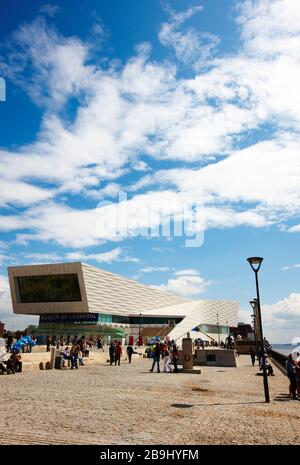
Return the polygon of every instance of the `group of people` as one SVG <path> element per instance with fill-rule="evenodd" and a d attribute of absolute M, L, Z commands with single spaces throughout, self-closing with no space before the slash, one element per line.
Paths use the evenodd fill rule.
<path fill-rule="evenodd" d="M 176 344 L 174 340 L 167 340 L 169 341 L 158 342 L 150 347 L 151 355 L 153 359 L 152 368 L 148 371 L 153 372 L 156 365 L 157 367 L 157 372 L 160 373 L 160 360 L 164 361 L 163 362 L 163 372 L 171 372 L 178 373 L 178 368 L 177 364 L 178 360 L 178 349 Z M 174 368 L 173 370 L 170 363 L 173 363 Z"/>
<path fill-rule="evenodd" d="M 120 365 L 123 352 L 121 342 L 116 340 L 110 343 L 109 350 L 110 365 Z M 129 344 L 126 349 L 128 363 L 131 364 L 132 356 L 134 354 L 142 355 L 141 354 L 141 353 L 135 351 L 132 345 L 130 344 Z"/>
<path fill-rule="evenodd" d="M 285 364 L 286 372 L 290 382 L 289 389 L 289 393 L 293 400 L 300 399 L 300 354 L 298 351 L 293 359 L 293 354 L 289 354 L 288 359 L 287 359 Z"/>
<path fill-rule="evenodd" d="M 91 336 L 86 339 L 84 335 L 79 338 L 76 334 L 71 340 L 71 336 L 67 336 L 65 340 L 63 336 L 58 337 L 54 336 L 50 337 L 49 334 L 46 338 L 46 349 L 48 353 L 50 350 L 50 346 L 56 346 L 57 350 L 61 346 L 67 345 L 67 346 L 79 344 L 82 351 L 90 351 L 94 344 L 94 338 Z M 96 342 L 97 348 L 103 350 L 102 341 L 100 337 L 97 337 Z"/>
<path fill-rule="evenodd" d="M 16 348 L 20 354 L 20 352 L 25 353 L 29 353 L 32 351 L 32 347 L 37 344 L 36 343 L 37 338 L 33 335 L 27 336 L 26 332 L 22 333 L 18 331 L 15 338 L 10 334 L 8 334 L 6 341 L 6 353 L 15 352 Z"/>
<path fill-rule="evenodd" d="M 70 349 L 69 350 L 69 346 L 66 346 L 62 353 L 63 359 L 63 367 L 67 366 L 66 365 L 66 360 L 69 367 L 71 364 L 71 369 L 78 369 L 78 362 L 80 366 L 84 366 L 83 359 L 83 358 L 88 356 L 88 354 L 79 343 L 76 343 L 72 345 Z"/>
<path fill-rule="evenodd" d="M 11 352 L 10 356 L 6 355 L 7 356 L 2 356 L 0 360 L 0 370 L 3 374 L 4 373 L 10 374 L 11 373 L 15 374 L 17 372 L 21 373 L 22 371 L 22 358 L 20 353 L 19 350 L 15 350 Z"/>
<path fill-rule="evenodd" d="M 266 372 L 267 370 L 267 375 L 272 376 L 274 376 L 274 372 L 273 368 L 265 351 L 257 350 L 254 349 L 254 347 L 250 347 L 250 355 L 252 363 L 252 366 L 256 365 L 254 364 L 257 359 L 260 370 L 263 370 L 263 361 L 265 362 Z"/>

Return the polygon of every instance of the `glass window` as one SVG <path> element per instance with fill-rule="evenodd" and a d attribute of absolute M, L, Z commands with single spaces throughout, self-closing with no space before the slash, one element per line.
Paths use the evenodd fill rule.
<path fill-rule="evenodd" d="M 197 330 L 204 332 L 204 333 L 223 334 L 228 334 L 229 330 L 228 326 L 204 324 L 200 324 L 198 327 L 199 329 Z"/>
<path fill-rule="evenodd" d="M 81 301 L 81 296 L 78 278 L 77 274 L 63 274 L 59 275 L 30 276 L 22 277 L 16 277 L 19 292 L 20 302 L 23 303 L 48 302 L 58 302 L 77 301 Z"/>

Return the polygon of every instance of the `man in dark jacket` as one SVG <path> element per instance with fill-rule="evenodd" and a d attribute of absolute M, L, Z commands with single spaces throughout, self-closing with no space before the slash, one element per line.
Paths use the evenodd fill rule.
<path fill-rule="evenodd" d="M 130 345 L 128 345 L 127 348 L 127 353 L 129 365 L 131 362 L 132 354 L 137 354 L 142 355 L 138 352 L 134 351 L 133 347 Z"/>
<path fill-rule="evenodd" d="M 160 344 L 158 343 L 156 343 L 154 350 L 153 357 L 153 361 L 152 368 L 148 371 L 153 372 L 156 362 L 157 364 L 157 372 L 160 373 L 160 364 L 159 366 L 160 359 L 160 355 L 161 351 Z"/>
<path fill-rule="evenodd" d="M 295 363 L 291 354 L 290 354 L 287 359 L 285 365 L 287 373 L 287 377 L 288 377 L 290 381 L 290 385 L 289 389 L 292 396 L 293 400 L 295 400 L 298 398 L 296 397 L 297 383 L 296 372 Z"/>
<path fill-rule="evenodd" d="M 115 359 L 115 346 L 113 342 L 112 341 L 109 347 L 110 364 L 111 365 L 112 365 Z"/>

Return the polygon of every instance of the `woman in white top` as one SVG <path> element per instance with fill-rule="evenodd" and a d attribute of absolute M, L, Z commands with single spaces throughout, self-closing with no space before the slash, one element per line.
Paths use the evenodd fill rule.
<path fill-rule="evenodd" d="M 168 351 L 165 352 L 164 361 L 164 372 L 172 372 L 172 369 L 170 365 L 171 361 L 171 359 L 170 355 Z"/>

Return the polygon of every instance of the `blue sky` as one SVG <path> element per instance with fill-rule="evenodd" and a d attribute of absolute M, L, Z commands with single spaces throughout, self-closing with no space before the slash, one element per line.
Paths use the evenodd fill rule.
<path fill-rule="evenodd" d="M 0 8 L 0 75 L 6 81 L 6 102 L 0 102 L 0 227 L 1 289 L 0 318 L 11 328 L 33 320 L 12 317 L 6 270 L 7 265 L 80 260 L 184 296 L 194 298 L 239 300 L 241 306 L 240 321 L 249 321 L 251 313 L 248 301 L 255 296 L 254 275 L 246 261 L 247 256 L 259 255 L 264 257 L 260 278 L 266 336 L 274 342 L 289 342 L 300 335 L 300 261 L 299 244 L 300 222 L 300 161 L 299 157 L 300 105 L 300 16 L 297 0 L 205 0 L 201 1 L 175 0 L 165 1 L 151 0 L 70 1 L 50 2 L 13 0 Z M 203 240 L 195 247 L 187 247 L 186 237 L 145 237 L 137 234 L 149 226 L 167 225 L 171 207 L 177 221 L 184 221 L 186 234 L 198 233 Z M 127 210 L 128 232 L 116 237 L 112 220 L 118 211 L 122 220 Z M 202 221 L 193 221 L 191 208 L 196 208 Z M 125 192 L 128 200 L 119 204 L 119 192 Z"/>

